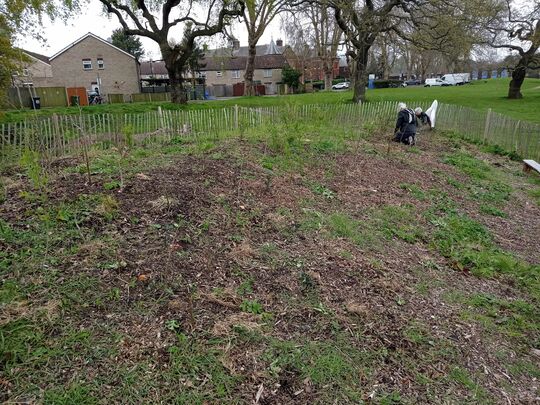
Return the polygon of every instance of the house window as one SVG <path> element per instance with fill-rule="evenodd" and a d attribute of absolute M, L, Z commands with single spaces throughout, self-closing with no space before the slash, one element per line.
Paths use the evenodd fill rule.
<path fill-rule="evenodd" d="M 235 79 L 239 79 L 240 77 L 240 71 L 238 70 L 233 70 L 232 73 L 232 78 Z"/>
<path fill-rule="evenodd" d="M 104 62 L 102 58 L 98 58 L 97 61 L 98 69 L 104 69 Z"/>
<path fill-rule="evenodd" d="M 223 76 L 223 72 L 221 71 L 217 71 L 216 74 L 217 77 L 222 77 Z"/>
<path fill-rule="evenodd" d="M 92 70 L 92 63 L 91 59 L 84 59 L 82 60 L 83 64 L 83 69 L 86 70 Z"/>
<path fill-rule="evenodd" d="M 198 72 L 198 76 L 201 78 L 206 78 L 206 71 L 202 71 L 204 72 Z"/>
<path fill-rule="evenodd" d="M 264 69 L 264 77 L 272 77 L 272 69 Z"/>

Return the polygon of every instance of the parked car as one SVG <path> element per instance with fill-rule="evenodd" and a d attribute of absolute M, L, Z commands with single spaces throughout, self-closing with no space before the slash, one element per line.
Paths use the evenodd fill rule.
<path fill-rule="evenodd" d="M 403 82 L 390 80 L 389 83 L 388 87 L 390 88 L 407 87 L 407 86 L 406 82 Z"/>
<path fill-rule="evenodd" d="M 430 79 L 426 79 L 425 82 L 424 87 L 441 86 L 445 87 L 447 86 L 451 86 L 451 84 L 441 79 L 437 78 L 432 78 Z"/>
<path fill-rule="evenodd" d="M 443 80 L 451 85 L 463 85 L 470 82 L 470 74 L 468 73 L 456 73 L 454 74 L 446 74 L 440 78 Z"/>
<path fill-rule="evenodd" d="M 350 87 L 350 83 L 348 82 L 340 82 L 342 83 L 338 83 L 332 86 L 332 89 L 337 90 L 342 90 L 349 89 Z"/>
<path fill-rule="evenodd" d="M 415 79 L 412 79 L 410 80 L 405 81 L 405 84 L 408 86 L 421 85 L 423 81 Z"/>

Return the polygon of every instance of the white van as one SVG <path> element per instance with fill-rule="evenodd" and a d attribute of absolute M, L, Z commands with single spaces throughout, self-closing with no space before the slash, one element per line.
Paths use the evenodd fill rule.
<path fill-rule="evenodd" d="M 470 82 L 470 74 L 468 73 L 456 73 L 454 74 L 448 74 L 444 75 L 441 79 L 451 85 L 462 85 Z"/>
<path fill-rule="evenodd" d="M 438 78 L 430 78 L 425 80 L 424 87 L 441 86 L 449 86 L 452 85 L 443 80 Z"/>

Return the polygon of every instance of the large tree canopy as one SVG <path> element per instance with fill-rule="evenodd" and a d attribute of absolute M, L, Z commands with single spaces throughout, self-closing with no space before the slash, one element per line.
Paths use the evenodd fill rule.
<path fill-rule="evenodd" d="M 111 37 L 111 41 L 113 45 L 127 52 L 136 57 L 137 61 L 144 55 L 144 49 L 140 39 L 138 37 L 126 35 L 122 28 L 118 28 L 113 31 Z"/>
<path fill-rule="evenodd" d="M 40 25 L 35 22 L 40 22 L 43 17 L 47 16 L 52 19 L 59 18 L 65 18 L 71 12 L 77 8 L 78 4 L 78 0 L 33 0 L 29 1 L 19 0 L 0 0 L 0 93 L 3 94 L 6 88 L 11 82 L 12 74 L 18 69 L 18 65 L 24 58 L 21 52 L 13 47 L 13 43 L 18 35 L 32 36 L 42 40 L 44 39 L 39 30 Z"/>
<path fill-rule="evenodd" d="M 183 90 L 183 76 L 188 62 L 197 46 L 196 42 L 198 38 L 211 36 L 223 31 L 232 18 L 242 15 L 245 3 L 241 0 L 236 1 L 226 0 L 136 0 L 98 0 L 105 6 L 108 13 L 117 17 L 126 35 L 136 35 L 150 38 L 158 44 L 169 75 L 172 97 L 172 101 L 176 103 L 187 103 L 187 97 Z M 183 33 L 180 41 L 172 41 L 171 32 L 175 27 L 183 27 Z"/>
<path fill-rule="evenodd" d="M 20 33 L 25 35 L 43 39 L 40 30 L 40 25 L 35 22 L 41 22 L 42 17 L 47 16 L 52 19 L 59 18 L 65 18 L 79 6 L 79 0 L 0 0 L 0 15 L 2 16 L 14 35 Z"/>

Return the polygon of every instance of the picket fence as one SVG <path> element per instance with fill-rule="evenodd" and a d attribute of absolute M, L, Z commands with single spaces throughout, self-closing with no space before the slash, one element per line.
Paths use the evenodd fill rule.
<path fill-rule="evenodd" d="M 395 101 L 362 104 L 286 105 L 256 108 L 249 108 L 236 106 L 218 109 L 180 110 L 161 110 L 132 114 L 93 114 L 40 116 L 20 122 L 1 124 L 0 156 L 17 154 L 26 148 L 38 150 L 53 156 L 62 156 L 80 152 L 83 148 L 96 145 L 107 146 L 123 143 L 128 135 L 137 145 L 149 142 L 169 142 L 172 138 L 180 136 L 216 135 L 228 132 L 239 133 L 248 128 L 253 128 L 278 122 L 317 121 L 329 125 L 357 125 L 369 122 L 386 125 L 392 130 L 397 109 Z M 509 152 L 514 152 L 523 157 L 540 160 L 540 124 L 516 120 L 491 111 L 483 112 L 455 105 L 441 104 L 437 116 L 436 128 L 443 130 L 452 130 L 474 141 L 497 145 Z M 421 107 L 426 108 L 426 103 L 418 103 Z"/>

